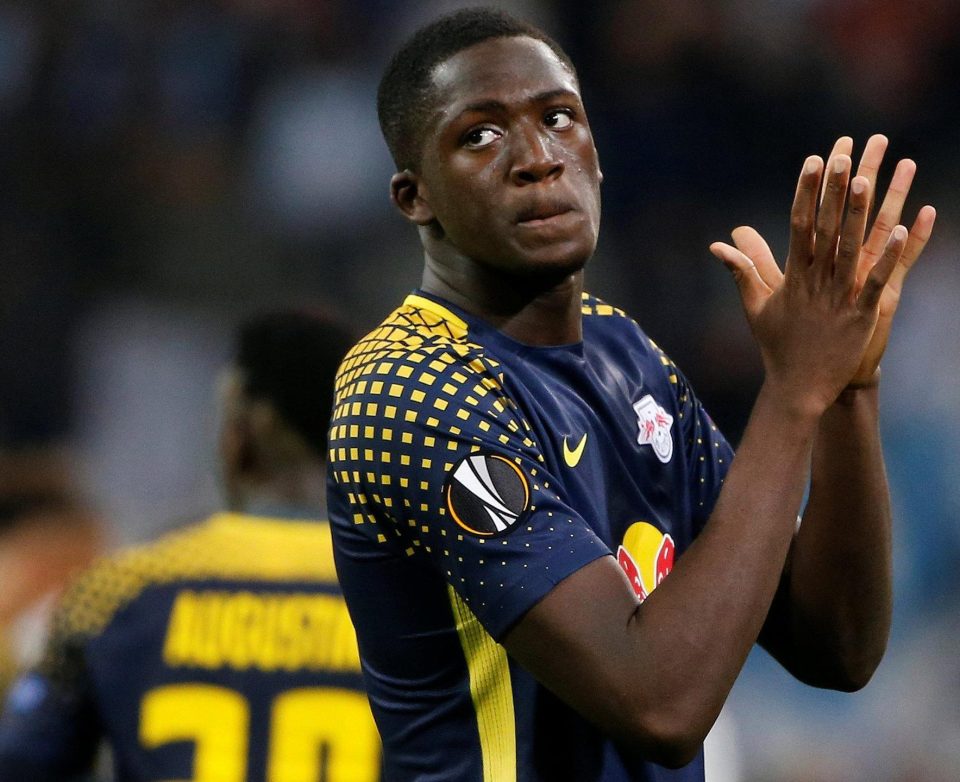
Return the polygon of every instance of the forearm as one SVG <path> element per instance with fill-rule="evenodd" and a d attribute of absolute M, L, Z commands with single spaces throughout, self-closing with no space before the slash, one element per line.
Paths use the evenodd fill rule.
<path fill-rule="evenodd" d="M 814 685 L 854 690 L 865 684 L 883 656 L 889 631 L 892 606 L 891 514 L 878 425 L 878 388 L 846 391 L 821 419 L 813 455 L 811 492 L 801 527 L 796 537 L 782 594 L 778 599 L 765 644 L 793 674 Z"/>
<path fill-rule="evenodd" d="M 702 533 L 679 560 L 671 573 L 640 606 L 614 561 L 599 561 L 573 574 L 530 611 L 505 640 L 506 648 L 547 686 L 634 751 L 670 765 L 685 762 L 698 747 L 715 720 L 759 632 L 779 582 L 808 474 L 810 454 L 816 431 L 816 416 L 787 412 L 778 393 L 767 387 L 760 395 L 712 516 Z"/>
<path fill-rule="evenodd" d="M 780 393 L 768 389 L 759 395 L 736 457 L 706 527 L 678 563 L 671 575 L 637 612 L 643 643 L 652 643 L 659 636 L 648 628 L 660 626 L 664 617 L 683 618 L 683 631 L 660 651 L 673 658 L 678 675 L 689 679 L 688 683 L 664 682 L 676 694 L 685 693 L 693 702 L 708 694 L 712 705 L 706 711 L 712 725 L 760 631 L 779 584 L 809 473 L 810 456 L 815 435 L 815 417 L 785 410 Z"/>

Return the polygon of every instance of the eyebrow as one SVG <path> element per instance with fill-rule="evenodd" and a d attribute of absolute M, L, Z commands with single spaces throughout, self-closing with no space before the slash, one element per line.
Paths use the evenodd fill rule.
<path fill-rule="evenodd" d="M 507 110 L 506 104 L 496 100 L 484 100 L 468 104 L 455 116 L 459 117 L 472 112 L 482 112 L 503 111 Z M 548 102 L 555 99 L 563 97 L 576 97 L 579 101 L 579 96 L 571 90 L 564 88 L 559 88 L 539 93 L 531 97 L 528 102 L 534 104 Z"/>

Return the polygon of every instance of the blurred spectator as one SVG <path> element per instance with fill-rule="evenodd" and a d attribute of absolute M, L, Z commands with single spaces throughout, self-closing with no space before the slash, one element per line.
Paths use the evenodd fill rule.
<path fill-rule="evenodd" d="M 57 453 L 36 451 L 31 453 L 0 453 L 0 701 L 17 670 L 37 663 L 47 634 L 48 621 L 54 604 L 65 584 L 80 570 L 88 565 L 104 546 L 102 525 L 99 518 L 77 496 L 68 479 L 64 459 Z"/>

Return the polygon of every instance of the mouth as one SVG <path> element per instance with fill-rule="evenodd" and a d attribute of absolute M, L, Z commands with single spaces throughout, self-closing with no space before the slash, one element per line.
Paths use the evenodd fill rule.
<path fill-rule="evenodd" d="M 574 211 L 574 207 L 567 202 L 536 202 L 528 205 L 519 211 L 516 221 L 518 225 L 524 225 L 534 227 Z"/>

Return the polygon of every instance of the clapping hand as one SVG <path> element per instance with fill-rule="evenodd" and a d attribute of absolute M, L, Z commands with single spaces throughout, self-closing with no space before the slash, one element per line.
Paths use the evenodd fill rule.
<path fill-rule="evenodd" d="M 825 165 L 817 156 L 806 159 L 791 213 L 791 242 L 787 261 L 782 273 L 765 239 L 754 229 L 744 225 L 731 232 L 735 247 L 718 241 L 709 248 L 733 272 L 750 325 L 759 342 L 768 376 L 790 376 L 790 367 L 811 372 L 810 381 L 822 375 L 821 400 L 829 403 L 844 386 L 858 387 L 875 383 L 905 279 L 931 236 L 936 213 L 932 205 L 921 208 L 909 232 L 899 222 L 916 170 L 913 160 L 899 161 L 882 204 L 867 234 L 866 226 L 874 199 L 877 174 L 888 144 L 885 136 L 875 135 L 867 141 L 856 175 L 850 178 L 852 138 L 838 139 Z"/>

